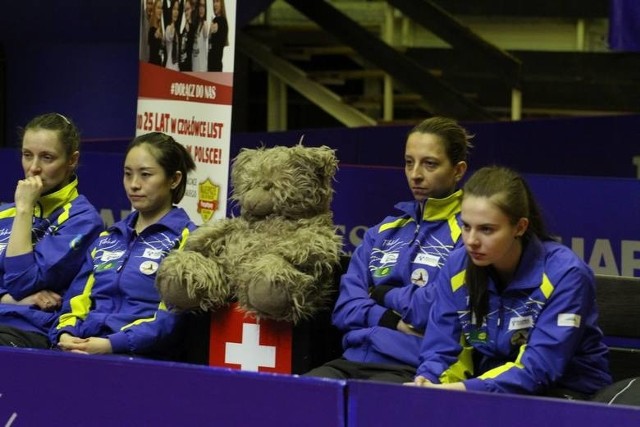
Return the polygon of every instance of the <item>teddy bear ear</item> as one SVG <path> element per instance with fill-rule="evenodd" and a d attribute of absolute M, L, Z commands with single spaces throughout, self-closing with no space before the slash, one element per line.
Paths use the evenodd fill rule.
<path fill-rule="evenodd" d="M 317 157 L 321 170 L 321 174 L 327 178 L 332 179 L 335 175 L 337 171 L 338 167 L 338 162 L 335 150 L 326 146 L 323 146 L 315 148 Z"/>
<path fill-rule="evenodd" d="M 241 168 L 254 159 L 259 153 L 264 151 L 265 149 L 264 145 L 261 142 L 261 146 L 253 149 L 247 148 L 241 148 L 238 154 L 232 161 L 232 166 Z"/>
<path fill-rule="evenodd" d="M 302 159 L 313 168 L 314 172 L 323 184 L 328 186 L 338 170 L 338 161 L 334 150 L 327 146 L 313 147 L 304 147 L 301 143 L 292 148 L 299 158 Z"/>
<path fill-rule="evenodd" d="M 233 160 L 231 166 L 230 198 L 237 201 L 239 193 L 240 195 L 248 189 L 244 188 L 249 184 L 250 177 L 248 172 L 264 150 L 264 147 L 260 147 L 255 149 L 242 148 L 237 156 Z"/>
<path fill-rule="evenodd" d="M 234 168 L 237 167 L 243 167 L 243 165 L 247 163 L 252 155 L 253 150 L 245 148 L 242 148 L 239 153 L 232 161 L 232 165 Z"/>

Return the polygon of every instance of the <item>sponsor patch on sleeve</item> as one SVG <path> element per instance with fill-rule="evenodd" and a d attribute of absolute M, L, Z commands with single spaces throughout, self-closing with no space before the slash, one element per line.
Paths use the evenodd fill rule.
<path fill-rule="evenodd" d="M 580 327 L 581 321 L 581 316 L 577 314 L 569 313 L 560 313 L 558 316 L 557 325 L 567 327 Z"/>

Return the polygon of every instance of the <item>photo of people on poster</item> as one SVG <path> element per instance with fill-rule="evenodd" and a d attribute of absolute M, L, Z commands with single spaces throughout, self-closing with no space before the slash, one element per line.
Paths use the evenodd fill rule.
<path fill-rule="evenodd" d="M 139 60 L 177 71 L 188 72 L 233 72 L 233 51 L 229 47 L 233 40 L 235 32 L 232 16 L 235 14 L 236 2 L 232 0 L 141 0 L 141 18 Z"/>

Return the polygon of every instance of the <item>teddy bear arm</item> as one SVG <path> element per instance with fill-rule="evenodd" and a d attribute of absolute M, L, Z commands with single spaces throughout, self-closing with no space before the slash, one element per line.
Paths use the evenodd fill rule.
<path fill-rule="evenodd" d="M 282 243 L 282 256 L 294 265 L 304 266 L 302 265 L 311 266 L 322 265 L 323 267 L 331 269 L 338 264 L 342 245 L 342 238 L 334 232 L 332 228 L 323 228 L 317 228 L 301 229 L 288 239 Z"/>
<path fill-rule="evenodd" d="M 201 253 L 206 256 L 217 256 L 226 243 L 226 236 L 237 231 L 237 229 L 242 228 L 242 223 L 234 218 L 232 219 L 225 219 L 215 220 L 209 223 L 202 225 L 192 233 L 187 240 L 184 249 Z"/>
<path fill-rule="evenodd" d="M 231 293 L 223 263 L 216 259 L 208 258 L 197 252 L 183 250 L 174 252 L 167 256 L 161 263 L 156 276 L 156 286 L 163 300 L 167 306 L 182 311 L 187 311 L 196 309 L 209 310 L 225 305 L 228 301 Z"/>

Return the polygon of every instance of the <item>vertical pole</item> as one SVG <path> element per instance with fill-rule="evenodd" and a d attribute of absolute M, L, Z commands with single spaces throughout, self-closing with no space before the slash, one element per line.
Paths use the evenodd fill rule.
<path fill-rule="evenodd" d="M 582 19 L 578 19 L 576 26 L 576 51 L 584 51 L 586 42 L 585 43 L 586 37 L 586 24 L 585 19 L 581 18 Z"/>
<path fill-rule="evenodd" d="M 383 97 L 383 120 L 388 122 L 393 120 L 394 115 L 393 106 L 394 102 L 393 95 L 393 82 L 391 78 L 388 74 L 385 74 L 384 80 Z M 394 10 L 388 3 L 385 3 L 385 16 L 383 32 L 383 39 L 388 45 L 393 45 L 394 25 L 394 16 L 393 18 Z"/>
<path fill-rule="evenodd" d="M 636 176 L 639 180 L 640 178 L 640 156 L 635 156 L 632 158 L 632 162 L 636 167 Z"/>
<path fill-rule="evenodd" d="M 277 77 L 270 73 L 268 75 L 267 114 L 267 131 L 279 131 L 286 130 L 287 126 L 287 89 L 285 84 Z"/>
<path fill-rule="evenodd" d="M 512 121 L 517 121 L 521 119 L 522 113 L 522 94 L 520 89 L 512 89 L 511 113 L 511 117 Z"/>

